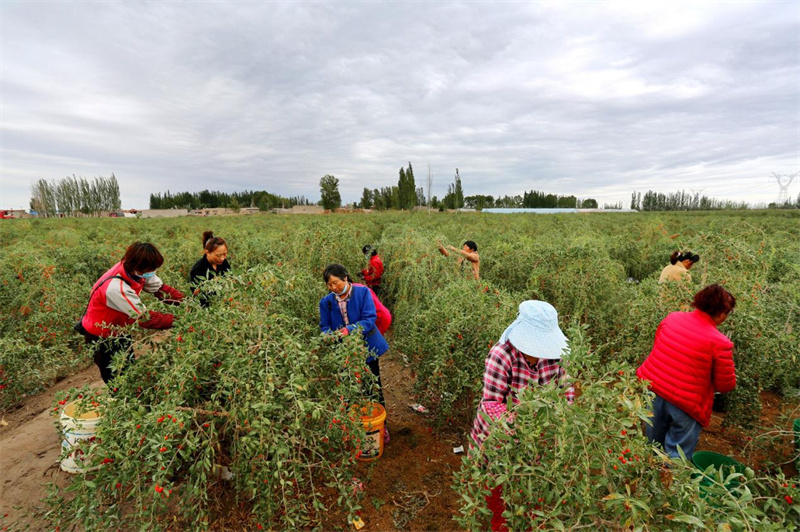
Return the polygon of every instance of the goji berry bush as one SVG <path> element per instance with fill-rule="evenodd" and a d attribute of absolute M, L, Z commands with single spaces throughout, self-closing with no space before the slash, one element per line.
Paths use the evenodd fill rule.
<path fill-rule="evenodd" d="M 251 528 L 287 529 L 322 525 L 327 511 L 342 515 L 342 521 L 360 507 L 352 481 L 363 428 L 350 407 L 363 401 L 363 381 L 372 377 L 364 363 L 368 352 L 355 335 L 340 342 L 318 334 L 304 309 L 318 301 L 321 283 L 305 274 L 297 275 L 261 266 L 248 270 L 246 275 L 220 279 L 218 290 L 226 293 L 209 310 L 191 302 L 178 310 L 178 327 L 164 340 L 143 339 L 142 353 L 133 364 L 119 356 L 114 363 L 123 372 L 102 400 L 104 419 L 94 440 L 83 446 L 81 455 L 87 468 L 99 468 L 86 477 L 78 477 L 68 490 L 50 495 L 51 520 L 59 525 L 101 530 L 113 526 L 125 529 L 165 528 L 177 521 L 184 528 L 207 526 L 216 518 L 210 513 L 224 503 L 222 468 L 234 475 L 225 483 L 247 511 L 245 520 Z"/>
<path fill-rule="evenodd" d="M 721 529 L 726 530 L 785 530 L 800 526 L 800 514 L 794 500 L 797 490 L 793 482 L 782 475 L 759 477 L 749 468 L 740 474 L 720 471 L 703 474 L 682 462 L 672 462 L 660 453 L 654 453 L 639 429 L 648 415 L 645 388 L 625 364 L 601 364 L 589 346 L 583 330 L 576 327 L 569 331 L 571 351 L 567 361 L 573 378 L 581 383 L 581 393 L 572 406 L 568 404 L 562 390 L 554 386 L 525 390 L 518 405 L 510 410 L 513 426 L 505 418 L 493 423 L 493 429 L 481 448 L 467 456 L 452 488 L 465 499 L 458 522 L 468 530 L 487 530 L 490 515 L 484 500 L 491 489 L 501 485 L 507 511 L 508 528 L 512 530 L 542 529 L 559 530 L 587 528 L 621 530 Z"/>
<path fill-rule="evenodd" d="M 515 436 L 497 430 L 497 441 L 484 452 L 497 467 L 468 461 L 459 474 L 458 491 L 466 503 L 458 522 L 470 529 L 484 526 L 482 494 L 508 464 L 540 464 L 523 475 L 514 473 L 517 492 L 511 492 L 515 528 L 527 529 L 533 524 L 676 529 L 720 523 L 759 529 L 795 525 L 797 492 L 761 470 L 739 484 L 754 495 L 703 492 L 689 470 L 673 469 L 671 488 L 657 474 L 660 464 L 641 437 L 638 427 L 647 397 L 632 373 L 649 352 L 657 325 L 669 311 L 688 310 L 694 292 L 715 281 L 724 284 L 737 298 L 737 309 L 720 329 L 734 341 L 739 387 L 729 395 L 726 424 L 756 432 L 763 389 L 794 398 L 800 388 L 800 247 L 800 216 L 785 211 L 568 215 L 410 214 L 193 218 L 161 220 L 4 220 L 0 259 L 0 408 L 8 408 L 92 362 L 81 337 L 70 329 L 83 313 L 91 285 L 136 240 L 156 243 L 166 260 L 158 275 L 167 283 L 189 294 L 188 271 L 201 254 L 200 234 L 209 228 L 227 240 L 234 274 L 218 281 L 220 296 L 205 310 L 191 300 L 176 310 L 144 296 L 148 308 L 177 313 L 176 327 L 168 334 L 131 329 L 138 358 L 114 384 L 113 400 L 102 398 L 105 420 L 95 441 L 86 450 L 86 461 L 98 470 L 77 477 L 68 491 L 52 494 L 51 521 L 91 528 L 168 528 L 170 523 L 201 528 L 234 511 L 249 528 L 338 527 L 359 507 L 358 490 L 353 489 L 354 461 L 361 430 L 347 408 L 363 400 L 363 381 L 370 379 L 362 348 L 352 341 L 327 343 L 317 331 L 318 300 L 326 291 L 320 273 L 329 262 L 342 263 L 354 274 L 366 265 L 361 246 L 376 245 L 386 265 L 383 298 L 394 314 L 390 353 L 406 361 L 415 378 L 419 400 L 429 406 L 437 423 L 467 432 L 479 399 L 484 357 L 526 299 L 543 298 L 557 307 L 564 330 L 570 328 L 586 356 L 567 361 L 584 394 L 569 409 L 556 398 L 531 392 L 518 409 Z M 690 249 L 702 255 L 689 284 L 658 285 L 658 275 L 675 249 Z M 460 247 L 466 239 L 479 243 L 481 282 L 475 281 L 437 250 L 438 243 Z M 563 481 L 577 497 L 547 486 L 543 478 Z M 722 509 L 732 504 L 731 518 L 723 522 Z M 234 475 L 222 481 L 223 467 Z"/>

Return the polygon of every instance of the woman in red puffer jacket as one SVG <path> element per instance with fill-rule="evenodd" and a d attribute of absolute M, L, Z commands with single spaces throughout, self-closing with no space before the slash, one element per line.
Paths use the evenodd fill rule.
<path fill-rule="evenodd" d="M 172 327 L 174 316 L 170 314 L 148 311 L 141 301 L 139 295 L 142 291 L 153 294 L 157 298 L 168 303 L 178 304 L 184 297 L 181 292 L 164 284 L 154 273 L 164 262 L 163 256 L 153 244 L 136 242 L 127 248 L 122 260 L 100 277 L 93 287 L 86 312 L 80 323 L 83 328 L 82 332 L 94 352 L 94 360 L 100 370 L 102 378 L 107 384 L 114 376 L 109 366 L 114 355 L 119 352 L 127 352 L 130 361 L 134 358 L 130 350 L 131 342 L 128 336 L 119 332 L 118 328 L 138 322 L 140 327 L 150 329 L 166 329 Z"/>
<path fill-rule="evenodd" d="M 702 427 L 707 427 L 710 421 L 714 392 L 726 393 L 736 388 L 736 374 L 732 355 L 733 343 L 717 329 L 733 311 L 736 301 L 733 295 L 716 283 L 697 293 L 693 300 L 694 312 L 671 312 L 658 326 L 652 351 L 636 372 L 639 378 L 650 382 L 650 390 L 655 393 L 651 423 L 645 428 L 649 441 L 660 443 L 670 457 L 679 458 L 678 447 L 690 459 L 696 447 Z"/>

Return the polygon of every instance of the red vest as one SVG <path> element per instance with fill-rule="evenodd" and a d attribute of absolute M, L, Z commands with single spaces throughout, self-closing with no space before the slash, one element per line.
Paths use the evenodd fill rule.
<path fill-rule="evenodd" d="M 719 332 L 710 316 L 702 311 L 696 310 L 692 312 L 672 312 L 659 324 L 651 353 L 637 370 L 637 375 L 640 379 L 650 381 L 650 389 L 659 396 L 681 409 L 705 427 L 709 425 L 714 392 L 727 393 L 736 387 L 736 376 L 732 354 L 733 344 L 726 336 Z"/>
<path fill-rule="evenodd" d="M 122 277 L 125 283 L 129 285 L 138 295 L 144 286 L 142 282 L 136 282 L 126 273 L 121 261 L 104 274 L 100 278 L 93 286 L 93 294 L 90 299 L 86 313 L 82 321 L 84 328 L 93 335 L 101 337 L 107 337 L 112 335 L 112 329 L 96 324 L 104 324 L 108 326 L 119 326 L 130 325 L 136 321 L 126 314 L 108 307 L 106 303 L 106 293 L 111 285 L 115 289 L 119 289 L 118 279 L 112 279 L 105 282 L 98 288 L 101 282 L 111 277 L 116 276 Z"/>

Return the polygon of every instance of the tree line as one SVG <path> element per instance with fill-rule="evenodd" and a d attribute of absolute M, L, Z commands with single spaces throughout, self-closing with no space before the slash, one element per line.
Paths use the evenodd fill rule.
<path fill-rule="evenodd" d="M 119 211 L 121 207 L 120 192 L 118 183 L 113 173 L 109 178 L 97 177 L 90 180 L 82 177 L 69 176 L 59 180 L 50 180 L 40 179 L 32 184 L 31 191 L 30 209 L 41 217 L 68 216 L 77 216 L 82 215 L 97 216 L 105 212 Z"/>
<path fill-rule="evenodd" d="M 529 192 L 525 191 L 523 195 L 507 196 L 495 198 L 490 195 L 477 195 L 465 197 L 465 206 L 479 210 L 486 208 L 582 208 L 586 209 L 593 208 L 598 208 L 598 203 L 594 198 L 580 199 L 573 195 L 560 195 L 533 190 Z"/>
<path fill-rule="evenodd" d="M 219 208 L 227 208 L 238 210 L 243 207 L 255 207 L 262 211 L 267 211 L 274 208 L 289 208 L 295 205 L 311 205 L 310 201 L 303 196 L 286 198 L 264 191 L 249 191 L 229 193 L 205 190 L 198 192 L 181 192 L 173 194 L 169 190 L 164 193 L 155 193 L 150 195 L 149 209 L 171 209 L 175 208 L 188 209 Z"/>
<path fill-rule="evenodd" d="M 367 187 L 363 189 L 360 201 L 355 204 L 358 208 L 381 210 L 395 209 L 402 210 L 411 210 L 415 207 L 427 205 L 432 208 L 447 209 L 456 209 L 465 207 L 465 200 L 460 177 L 457 168 L 454 181 L 448 185 L 448 192 L 441 200 L 435 196 L 430 196 L 430 189 L 432 182 L 429 169 L 428 184 L 428 195 L 427 200 L 424 187 L 417 187 L 412 164 L 408 162 L 408 167 L 400 167 L 398 174 L 398 185 L 371 189 Z M 338 190 L 338 179 L 331 175 L 326 175 L 320 180 L 321 204 L 325 209 L 331 210 L 341 206 L 341 197 Z"/>
<path fill-rule="evenodd" d="M 358 206 L 363 209 L 385 210 L 389 209 L 410 210 L 417 206 L 423 206 L 427 204 L 423 188 L 417 187 L 412 165 L 410 161 L 407 168 L 401 167 L 399 171 L 398 184 L 394 186 L 371 189 L 364 187 Z"/>
<path fill-rule="evenodd" d="M 698 193 L 691 194 L 681 190 L 676 192 L 664 194 L 649 190 L 643 195 L 639 192 L 632 192 L 630 209 L 645 211 L 680 211 L 703 210 L 744 209 L 750 208 L 747 202 L 740 202 L 710 198 L 704 195 L 702 196 Z"/>

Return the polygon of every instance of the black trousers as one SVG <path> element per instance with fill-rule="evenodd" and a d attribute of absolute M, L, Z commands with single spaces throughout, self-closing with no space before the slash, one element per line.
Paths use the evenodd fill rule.
<path fill-rule="evenodd" d="M 101 338 L 96 337 L 92 338 L 86 338 L 86 344 L 94 351 L 93 358 L 100 371 L 101 377 L 107 385 L 115 376 L 109 366 L 115 354 L 122 352 L 126 352 L 129 363 L 134 361 L 134 356 L 131 347 L 131 338 L 124 336 L 117 337 Z"/>
<path fill-rule="evenodd" d="M 385 409 L 385 401 L 380 374 L 379 359 L 375 358 L 367 364 L 371 372 L 371 373 L 377 377 L 378 390 L 369 383 L 364 392 L 366 396 L 382 405 Z"/>

